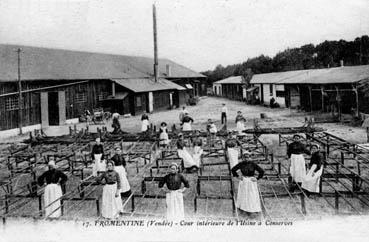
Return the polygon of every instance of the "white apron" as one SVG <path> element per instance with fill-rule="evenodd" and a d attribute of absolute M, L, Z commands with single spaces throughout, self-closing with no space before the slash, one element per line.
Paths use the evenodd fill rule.
<path fill-rule="evenodd" d="M 98 175 L 97 172 L 101 172 L 106 171 L 106 164 L 104 160 L 101 160 L 102 154 L 95 154 L 94 157 L 95 162 L 94 162 L 92 174 L 96 177 Z"/>
<path fill-rule="evenodd" d="M 217 133 L 217 127 L 215 125 L 211 125 L 210 130 L 209 128 L 209 132 L 213 134 Z"/>
<path fill-rule="evenodd" d="M 239 156 L 239 152 L 238 149 L 234 148 L 229 148 L 227 149 L 228 155 L 228 157 L 231 169 L 236 165 L 239 163 L 238 156 Z"/>
<path fill-rule="evenodd" d="M 161 134 L 160 132 L 159 141 L 159 145 L 168 145 L 169 143 L 169 138 L 167 133 L 166 132 L 162 132 Z"/>
<path fill-rule="evenodd" d="M 114 218 L 118 217 L 119 213 L 119 212 L 123 212 L 123 208 L 121 198 L 120 196 L 116 197 L 115 196 L 117 189 L 117 184 L 107 184 L 103 186 L 102 203 L 102 217 L 107 218 Z"/>
<path fill-rule="evenodd" d="M 122 193 L 126 192 L 130 190 L 130 186 L 126 175 L 126 171 L 124 167 L 121 165 L 119 166 L 115 166 L 114 169 L 119 175 L 121 182 L 121 188 L 120 193 Z"/>
<path fill-rule="evenodd" d="M 306 176 L 306 172 L 305 161 L 303 154 L 295 155 L 297 154 L 292 154 L 291 157 L 290 173 L 293 180 L 293 181 L 298 182 L 302 182 L 304 177 Z"/>
<path fill-rule="evenodd" d="M 194 162 L 197 164 L 197 167 L 200 167 L 200 162 L 201 156 L 203 152 L 203 148 L 202 150 L 200 146 L 194 146 L 194 150 L 193 157 Z"/>
<path fill-rule="evenodd" d="M 183 193 L 178 190 L 174 190 L 176 191 L 171 191 L 168 193 L 166 193 L 166 200 L 167 212 L 167 216 L 166 216 L 168 220 L 179 220 L 184 219 L 184 208 L 183 197 Z"/>
<path fill-rule="evenodd" d="M 242 181 L 239 182 L 237 197 L 236 203 L 236 207 L 244 211 L 249 212 L 261 212 L 261 208 L 259 192 L 257 184 L 257 181 L 251 181 L 252 177 L 243 177 Z"/>
<path fill-rule="evenodd" d="M 311 168 L 307 174 L 304 178 L 301 187 L 309 191 L 309 192 L 318 193 L 320 192 L 320 186 L 319 188 L 320 183 L 320 179 L 323 171 L 323 166 L 321 166 L 321 168 L 314 174 L 314 172 L 317 166 L 315 163 Z M 315 176 L 312 176 L 313 174 Z"/>
<path fill-rule="evenodd" d="M 185 122 L 184 121 L 182 130 L 185 131 L 191 131 L 192 130 L 191 125 L 191 123 L 189 122 Z"/>
<path fill-rule="evenodd" d="M 142 120 L 142 122 L 141 131 L 144 132 L 148 130 L 149 125 L 149 121 L 146 119 L 144 120 Z"/>
<path fill-rule="evenodd" d="M 190 154 L 186 149 L 185 146 L 183 149 L 179 149 L 177 150 L 178 154 L 178 157 L 182 159 L 183 159 L 184 165 L 185 168 L 189 168 L 193 166 L 197 166 L 197 165 L 193 158 Z"/>
<path fill-rule="evenodd" d="M 44 194 L 44 198 L 45 214 L 45 218 L 49 217 L 50 218 L 57 218 L 61 216 L 61 201 L 59 200 L 55 202 L 54 202 L 54 201 L 58 199 L 62 196 L 62 191 L 60 185 L 56 184 L 49 184 L 45 187 Z M 55 203 L 51 204 L 52 202 Z M 49 206 L 50 203 L 51 205 Z"/>
<path fill-rule="evenodd" d="M 245 130 L 245 126 L 243 121 L 238 121 L 236 124 L 236 128 L 239 134 L 242 134 L 242 131 Z"/>

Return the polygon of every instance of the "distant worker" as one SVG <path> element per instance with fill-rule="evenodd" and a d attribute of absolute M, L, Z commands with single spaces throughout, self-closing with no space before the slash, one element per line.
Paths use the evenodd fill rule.
<path fill-rule="evenodd" d="M 189 113 L 187 112 L 189 111 L 187 111 L 185 106 L 183 106 L 182 109 L 179 114 L 179 120 L 181 124 L 185 115 L 185 112 Z"/>
<path fill-rule="evenodd" d="M 104 184 L 102 197 L 102 208 L 101 213 L 102 217 L 106 218 L 111 219 L 115 218 L 119 216 L 119 214 L 123 212 L 122 200 L 120 195 L 121 187 L 121 182 L 119 174 L 114 169 L 114 161 L 108 161 L 107 166 L 107 170 L 96 179 L 97 183 Z M 104 179 L 104 183 L 103 182 Z"/>
<path fill-rule="evenodd" d="M 169 144 L 169 138 L 168 133 L 167 124 L 166 122 L 162 122 L 160 127 L 159 134 L 160 132 L 159 137 L 159 144 L 160 146 L 165 147 Z"/>
<path fill-rule="evenodd" d="M 306 169 L 305 162 L 304 153 L 309 154 L 310 154 L 310 151 L 306 149 L 306 147 L 300 140 L 300 135 L 295 134 L 293 137 L 293 142 L 288 145 L 287 154 L 288 158 L 290 158 L 290 174 L 291 178 L 290 185 L 290 190 L 292 193 L 295 189 L 297 184 L 301 186 L 303 179 L 306 175 Z"/>
<path fill-rule="evenodd" d="M 175 220 L 175 221 L 184 219 L 184 211 L 183 192 L 189 187 L 189 183 L 182 174 L 178 174 L 178 166 L 176 163 L 172 163 L 169 167 L 169 174 L 165 175 L 159 183 L 159 188 L 163 188 L 165 184 L 168 190 L 166 194 L 166 205 L 167 209 L 166 214 L 166 218 L 169 220 Z M 183 182 L 184 188 L 180 188 Z"/>
<path fill-rule="evenodd" d="M 62 196 L 62 192 L 61 185 L 65 184 L 68 178 L 64 173 L 57 169 L 56 170 L 56 165 L 55 160 L 51 158 L 48 164 L 48 171 L 44 172 L 37 180 L 39 186 L 46 185 L 44 192 L 44 200 L 45 214 L 45 218 L 57 218 L 61 216 L 61 202 L 60 200 Z"/>
<path fill-rule="evenodd" d="M 193 159 L 197 166 L 198 167 L 200 167 L 201 157 L 203 153 L 202 145 L 203 143 L 198 130 L 196 130 L 194 135 L 193 144 Z"/>
<path fill-rule="evenodd" d="M 208 119 L 207 127 L 206 127 L 208 134 L 208 143 L 210 147 L 213 147 L 214 145 L 214 140 L 216 139 L 217 129 L 216 125 L 214 123 L 211 119 Z"/>
<path fill-rule="evenodd" d="M 237 114 L 235 121 L 236 125 L 236 129 L 237 129 L 239 135 L 244 134 L 242 133 L 245 129 L 245 124 L 246 120 L 242 114 L 242 112 L 240 111 L 238 111 Z"/>
<path fill-rule="evenodd" d="M 187 172 L 192 173 L 190 172 L 195 172 L 198 170 L 199 166 L 194 160 L 193 158 L 187 149 L 185 143 L 184 139 L 183 134 L 179 133 L 181 134 L 178 135 L 177 146 L 178 157 L 182 159 L 183 160 L 184 168 L 185 168 Z"/>
<path fill-rule="evenodd" d="M 141 128 L 141 132 L 146 132 L 149 128 L 149 118 L 146 112 L 144 112 L 141 117 L 141 121 L 142 123 Z"/>
<path fill-rule="evenodd" d="M 225 103 L 222 104 L 221 115 L 221 124 L 227 124 L 227 116 L 228 110 Z"/>
<path fill-rule="evenodd" d="M 207 127 L 207 131 L 211 134 L 213 134 L 213 135 L 217 133 L 217 128 L 213 121 L 210 119 L 208 119 Z"/>
<path fill-rule="evenodd" d="M 194 121 L 189 115 L 187 111 L 186 110 L 185 115 L 182 120 L 182 130 L 185 131 L 190 131 L 192 130 L 192 126 L 191 126 Z"/>
<path fill-rule="evenodd" d="M 101 145 L 101 140 L 100 138 L 96 138 L 96 144 L 93 146 L 91 154 L 92 158 L 92 159 L 94 162 L 92 172 L 93 177 L 98 175 L 98 172 L 103 172 L 107 169 L 106 168 L 104 153 L 104 149 L 102 143 Z"/>
<path fill-rule="evenodd" d="M 302 186 L 301 187 L 306 190 L 308 195 L 310 195 L 310 193 L 320 193 L 320 181 L 323 170 L 324 155 L 320 152 L 320 148 L 319 145 L 315 144 L 311 146 L 311 153 L 312 153 L 309 165 L 309 170 L 307 174 L 304 178 L 302 182 Z"/>
<path fill-rule="evenodd" d="M 241 143 L 237 140 L 237 135 L 230 132 L 228 135 L 228 138 L 225 143 L 225 148 L 227 152 L 228 161 L 229 161 L 231 169 L 239 163 L 239 148 L 237 147 L 241 147 Z"/>
<path fill-rule="evenodd" d="M 258 186 L 257 184 L 257 180 L 262 178 L 264 174 L 264 170 L 259 166 L 253 162 L 246 160 L 239 163 L 235 166 L 231 170 L 234 177 L 238 177 L 237 171 L 241 169 L 242 177 L 239 183 L 236 202 L 236 207 L 241 210 L 241 213 L 245 212 L 247 216 L 255 216 L 261 212 L 261 206 Z M 258 172 L 258 176 L 256 179 L 254 176 L 256 171 Z"/>
<path fill-rule="evenodd" d="M 112 117 L 112 125 L 113 131 L 112 133 L 114 134 L 118 134 L 122 132 L 121 130 L 121 126 L 119 120 L 119 115 L 120 114 L 114 113 Z"/>
<path fill-rule="evenodd" d="M 270 108 L 279 108 L 280 106 L 276 101 L 274 97 L 273 96 L 270 100 Z"/>

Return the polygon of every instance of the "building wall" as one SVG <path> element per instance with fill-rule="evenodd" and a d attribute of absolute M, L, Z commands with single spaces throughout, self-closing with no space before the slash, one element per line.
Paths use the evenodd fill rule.
<path fill-rule="evenodd" d="M 81 84 L 47 89 L 43 90 L 24 93 L 22 95 L 23 99 L 22 126 L 27 126 L 36 125 L 41 123 L 41 109 L 40 92 L 52 92 L 65 91 L 65 111 L 67 120 L 77 118 L 87 109 L 92 110 L 100 105 L 100 99 L 104 96 L 110 95 L 111 89 L 111 85 L 107 84 L 109 82 L 102 80 L 99 80 Z M 19 127 L 18 95 L 10 95 L 12 96 L 0 97 L 0 130 L 7 130 L 17 128 Z M 30 90 L 75 82 L 79 82 L 81 80 L 71 81 L 54 81 L 22 81 L 22 90 Z M 0 85 L 0 93 L 3 94 L 17 91 L 17 82 L 2 82 Z M 59 104 L 50 103 L 50 105 L 55 105 L 57 108 Z"/>
<path fill-rule="evenodd" d="M 243 100 L 243 88 L 241 84 L 222 84 L 222 96 L 230 99 L 237 100 Z"/>
<path fill-rule="evenodd" d="M 265 105 L 270 105 L 270 99 L 273 97 L 280 106 L 281 107 L 286 107 L 286 99 L 285 101 L 286 92 L 284 86 L 285 85 L 267 84 L 256 84 L 254 85 L 259 87 L 259 93 L 260 97 L 263 96 L 263 98 L 261 99 Z M 262 89 L 261 87 L 262 85 Z"/>
<path fill-rule="evenodd" d="M 173 90 L 167 90 L 165 91 L 157 91 L 153 93 L 154 99 L 154 105 L 153 103 L 154 111 L 169 109 L 170 107 L 170 93 L 173 93 L 172 95 L 173 96 L 175 95 Z"/>
<path fill-rule="evenodd" d="M 222 91 L 221 84 L 213 84 L 213 94 L 217 96 L 222 96 Z"/>

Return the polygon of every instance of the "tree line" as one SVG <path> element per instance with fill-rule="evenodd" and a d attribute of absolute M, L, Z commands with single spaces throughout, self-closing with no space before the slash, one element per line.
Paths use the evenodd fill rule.
<path fill-rule="evenodd" d="M 209 70 L 201 73 L 208 77 L 208 82 L 211 83 L 232 76 L 237 76 L 241 75 L 245 77 L 246 82 L 248 83 L 252 76 L 254 74 L 289 71 L 295 70 L 325 68 L 340 66 L 342 60 L 346 66 L 361 65 L 365 65 L 369 64 L 369 35 L 364 35 L 356 38 L 354 41 L 347 41 L 343 40 L 335 41 L 325 41 L 315 46 L 313 44 L 309 44 L 296 48 L 289 48 L 276 54 L 273 58 L 263 55 L 256 57 L 247 59 L 245 62 L 224 67 L 221 65 L 217 65 L 214 70 Z"/>

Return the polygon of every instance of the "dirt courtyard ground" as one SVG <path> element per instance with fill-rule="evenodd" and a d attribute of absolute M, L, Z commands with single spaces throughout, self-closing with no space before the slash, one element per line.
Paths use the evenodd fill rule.
<path fill-rule="evenodd" d="M 261 127 L 269 128 L 274 127 L 299 127 L 304 124 L 304 120 L 309 114 L 287 109 L 272 109 L 260 106 L 251 106 L 244 103 L 221 98 L 209 97 L 203 97 L 196 106 L 188 106 L 187 109 L 195 121 L 193 127 L 195 129 L 205 130 L 206 123 L 209 118 L 215 121 L 218 128 L 221 129 L 220 118 L 220 111 L 223 103 L 226 103 L 228 110 L 228 129 L 235 129 L 235 123 L 234 121 L 237 111 L 241 110 L 247 120 L 246 128 L 253 128 L 253 119 L 257 118 Z M 277 205 L 274 199 L 265 199 L 265 205 L 269 210 L 270 215 L 274 218 L 283 218 L 288 215 L 290 219 L 302 217 L 299 214 L 299 207 L 295 199 L 291 201 L 282 197 Z M 351 127 L 347 125 L 339 124 L 318 124 L 318 126 L 326 129 L 326 131 L 345 139 L 354 143 L 366 143 L 366 134 L 364 129 L 359 127 Z M 232 216 L 229 200 L 201 200 L 198 205 L 200 212 L 196 215 L 208 216 L 209 214 L 216 215 L 220 217 L 227 216 Z M 179 109 L 156 112 L 149 115 L 151 123 L 158 127 L 162 121 L 167 122 L 170 128 L 174 123 L 179 128 Z M 165 204 L 164 200 L 156 199 L 137 199 L 137 204 L 136 211 L 144 213 L 149 213 L 154 212 L 160 214 L 165 214 Z M 306 201 L 306 206 L 309 214 L 316 219 L 316 216 L 332 216 L 332 211 L 322 199 L 310 199 Z M 148 169 L 142 170 L 136 174 L 135 162 L 127 165 L 127 170 L 130 183 L 134 192 L 140 193 L 140 185 L 143 177 L 149 176 Z M 269 152 L 273 152 L 276 155 L 286 155 L 285 147 L 279 146 L 278 141 L 278 135 L 263 135 L 259 138 L 268 148 Z M 194 215 L 193 200 L 196 192 L 195 188 L 197 179 L 197 174 L 186 175 L 192 184 L 186 196 L 185 203 L 185 208 L 189 216 Z M 135 133 L 140 131 L 141 124 L 140 115 L 135 117 L 121 118 L 120 121 L 122 130 L 128 132 Z M 203 189 L 207 195 L 222 194 L 227 194 L 229 189 L 226 184 L 211 184 L 204 185 Z M 83 203 L 84 210 L 75 211 L 66 209 L 66 213 L 70 216 L 78 214 L 87 219 L 95 216 L 93 203 Z M 283 189 L 282 183 L 271 180 L 263 180 L 260 184 L 261 192 L 270 192 L 272 188 L 278 191 Z M 69 125 L 57 127 L 51 127 L 45 130 L 46 135 L 56 136 L 69 133 Z M 0 139 L 0 142 L 13 142 L 20 141 L 28 136 L 26 135 L 4 139 Z M 216 168 L 216 171 L 207 169 L 207 172 L 212 175 L 218 175 L 225 170 Z M 90 125 L 90 130 L 93 132 L 102 125 Z M 86 123 L 77 124 L 77 130 L 86 127 Z M 97 196 L 102 193 L 100 187 L 94 194 Z M 106 125 L 108 130 L 112 130 L 110 121 Z M 265 114 L 267 118 L 260 119 L 261 112 Z M 156 189 L 153 188 L 151 194 L 158 194 Z M 78 181 L 71 183 L 72 189 Z M 342 204 L 341 211 L 346 211 Z M 127 206 L 125 210 L 128 212 L 130 208 Z M 154 175 L 165 175 L 163 173 Z M 37 207 L 36 201 L 33 205 Z"/>
<path fill-rule="evenodd" d="M 257 118 L 261 127 L 269 128 L 276 127 L 298 127 L 303 125 L 305 117 L 309 116 L 309 113 L 299 112 L 285 108 L 273 109 L 257 105 L 246 105 L 245 103 L 222 98 L 212 97 L 202 97 L 196 106 L 187 106 L 190 116 L 194 119 L 193 129 L 205 130 L 206 122 L 210 117 L 220 130 L 221 126 L 220 119 L 222 104 L 225 103 L 228 109 L 228 129 L 235 129 L 235 119 L 237 111 L 241 110 L 247 120 L 246 128 L 253 128 L 253 119 Z M 328 123 L 324 124 L 316 124 L 320 127 L 324 128 L 330 133 L 354 143 L 366 143 L 366 133 L 364 129 L 360 127 L 351 127 L 347 125 L 336 123 Z M 179 128 L 179 116 L 180 108 L 171 110 L 167 110 L 155 112 L 149 115 L 150 122 L 158 127 L 165 120 L 170 128 L 174 123 Z M 121 128 L 125 131 L 134 133 L 140 131 L 141 123 L 140 119 L 141 115 L 126 118 L 120 117 Z M 69 124 L 62 126 L 53 126 L 44 130 L 47 135 L 55 136 L 69 133 Z M 27 133 L 26 135 L 7 138 L 0 137 L 0 142 L 16 142 L 28 137 Z M 90 130 L 94 131 L 102 125 L 90 125 Z M 77 124 L 77 129 L 86 127 L 86 123 Z M 110 121 L 105 124 L 109 130 L 112 130 Z M 267 118 L 260 119 L 261 112 L 265 114 Z M 268 136 L 266 140 L 270 140 Z"/>

